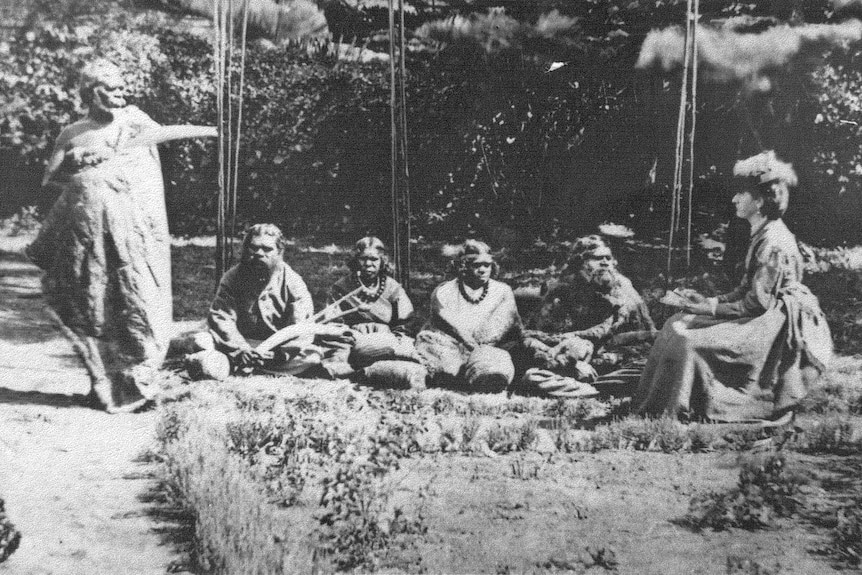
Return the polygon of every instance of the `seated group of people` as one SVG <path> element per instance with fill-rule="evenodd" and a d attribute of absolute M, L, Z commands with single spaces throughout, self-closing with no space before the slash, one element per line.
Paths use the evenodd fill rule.
<path fill-rule="evenodd" d="M 713 420 L 780 419 L 791 414 L 831 357 L 831 335 L 816 298 L 802 283 L 802 259 L 794 237 L 781 220 L 795 177 L 791 166 L 766 153 L 737 163 L 734 171 L 743 185 L 732 198 L 739 217 L 750 221 L 752 235 L 741 285 L 728 294 L 707 298 L 691 291 L 677 293 L 679 310 L 658 333 L 642 298 L 620 271 L 608 245 L 597 235 L 577 239 L 559 280 L 543 288 L 541 305 L 524 325 L 511 287 L 493 278 L 497 268 L 488 244 L 475 240 L 465 240 L 454 263 L 458 276 L 437 286 L 431 296 L 429 317 L 421 330 L 416 330 L 413 304 L 392 274 L 385 246 L 378 238 L 364 237 L 354 246 L 349 259 L 350 274 L 332 286 L 329 306 L 315 316 L 310 293 L 301 278 L 283 260 L 284 237 L 275 225 L 254 225 L 244 240 L 242 262 L 224 275 L 210 311 L 208 336 L 199 339 L 202 350 L 191 357 L 190 371 L 199 377 L 222 378 L 231 373 L 286 373 L 317 377 L 363 377 L 368 383 L 423 390 L 427 385 L 454 386 L 467 391 L 496 392 L 513 389 L 559 397 L 581 397 L 597 394 L 591 384 L 600 372 L 621 365 L 655 339 L 632 401 L 635 412 Z"/>
<path fill-rule="evenodd" d="M 339 378 L 359 377 L 372 384 L 418 389 L 431 385 L 494 393 L 509 389 L 515 380 L 524 391 L 571 397 L 596 394 L 589 384 L 597 375 L 591 361 L 605 368 L 619 364 L 626 355 L 611 349 L 616 335 L 627 332 L 654 334 L 655 328 L 644 303 L 627 278 L 619 273 L 609 247 L 599 236 L 588 236 L 575 242 L 571 258 L 558 281 L 546 287 L 540 307 L 524 326 L 511 286 L 492 278 L 498 270 L 489 245 L 477 240 L 465 240 L 455 261 L 456 277 L 437 286 L 431 295 L 429 320 L 419 329 L 412 303 L 402 286 L 394 279 L 385 244 L 375 237 L 364 237 L 355 244 L 348 259 L 349 273 L 330 288 L 328 307 L 315 315 L 311 296 L 303 280 L 283 259 L 285 240 L 280 230 L 272 224 L 257 224 L 246 233 L 241 262 L 224 274 L 208 316 L 208 332 L 195 337 L 200 350 L 190 357 L 189 367 L 193 377 L 222 379 L 232 373 L 292 374 L 308 377 Z"/>

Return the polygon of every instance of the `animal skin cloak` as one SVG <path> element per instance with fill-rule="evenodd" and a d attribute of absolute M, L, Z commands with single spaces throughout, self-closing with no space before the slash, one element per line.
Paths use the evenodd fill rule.
<path fill-rule="evenodd" d="M 45 271 L 43 282 L 46 299 L 67 326 L 80 336 L 97 338 L 99 352 L 106 371 L 110 377 L 138 364 L 157 367 L 164 359 L 172 327 L 170 245 L 160 160 L 155 146 L 127 146 L 142 129 L 159 125 L 133 105 L 122 110 L 120 136 L 113 147 L 114 155 L 95 165 L 77 164 L 69 154 L 52 182 L 62 190 L 34 242 L 26 251 L 33 262 Z"/>

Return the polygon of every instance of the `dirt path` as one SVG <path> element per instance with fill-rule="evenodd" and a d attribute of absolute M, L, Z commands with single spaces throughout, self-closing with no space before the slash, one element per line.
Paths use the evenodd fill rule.
<path fill-rule="evenodd" d="M 23 534 L 20 548 L 0 567 L 0 571 L 16 574 L 162 574 L 180 557 L 168 540 L 172 526 L 154 519 L 155 506 L 147 500 L 154 487 L 150 465 L 139 458 L 153 440 L 154 412 L 135 415 L 108 415 L 85 406 L 84 396 L 89 390 L 89 378 L 71 346 L 44 310 L 37 269 L 15 252 L 21 245 L 13 245 L 14 238 L 0 238 L 0 497 L 4 497 L 9 517 Z"/>

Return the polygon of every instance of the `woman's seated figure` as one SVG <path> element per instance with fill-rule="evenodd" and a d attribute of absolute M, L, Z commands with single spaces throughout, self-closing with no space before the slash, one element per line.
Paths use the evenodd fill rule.
<path fill-rule="evenodd" d="M 497 268 L 488 245 L 478 240 L 467 240 L 461 247 L 455 263 L 458 277 L 441 284 L 432 293 L 429 321 L 418 335 L 416 347 L 428 368 L 432 383 L 452 385 L 459 378 L 458 386 L 471 391 L 498 392 L 503 390 L 513 381 L 515 369 L 508 349 L 520 342 L 522 326 L 512 289 L 507 285 L 492 278 Z"/>
<path fill-rule="evenodd" d="M 832 347 L 829 329 L 816 297 L 802 284 L 803 262 L 795 238 L 781 219 L 788 205 L 789 187 L 797 185 L 792 165 L 779 161 L 771 150 L 739 162 L 733 168 L 741 186 L 733 198 L 737 216 L 751 223 L 751 238 L 746 260 L 746 272 L 739 286 L 730 293 L 708 298 L 690 292 L 682 311 L 668 319 L 656 340 L 632 404 L 643 414 L 674 414 L 689 418 L 722 421 L 738 421 L 750 419 L 778 419 L 790 415 L 831 357 Z"/>
<path fill-rule="evenodd" d="M 392 277 L 393 271 L 385 244 L 376 237 L 364 237 L 354 245 L 347 262 L 350 273 L 335 283 L 330 289 L 329 304 L 339 301 L 324 319 L 352 310 L 337 320 L 350 328 L 347 337 L 322 337 L 320 341 L 327 350 L 322 366 L 333 377 L 347 377 L 362 369 L 370 383 L 424 389 L 426 372 L 420 363 L 411 338 L 411 323 L 414 319 L 414 308 L 403 287 Z"/>

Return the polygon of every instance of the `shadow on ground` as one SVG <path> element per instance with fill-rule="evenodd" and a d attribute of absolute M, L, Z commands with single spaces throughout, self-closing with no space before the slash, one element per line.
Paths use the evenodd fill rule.
<path fill-rule="evenodd" d="M 6 388 L 0 387 L 0 403 L 22 405 L 38 405 L 56 407 L 90 407 L 88 396 L 84 395 L 76 394 L 69 395 L 56 393 L 49 393 L 34 391 L 19 391 Z"/>

